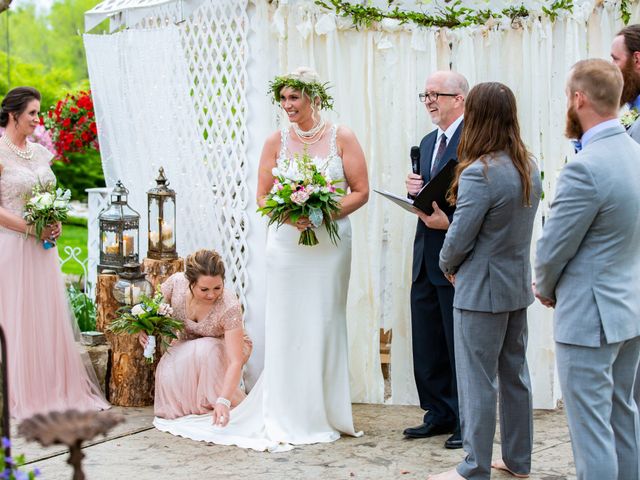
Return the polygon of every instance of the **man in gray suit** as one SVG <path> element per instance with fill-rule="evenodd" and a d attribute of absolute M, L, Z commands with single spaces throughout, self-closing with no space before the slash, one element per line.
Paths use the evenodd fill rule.
<path fill-rule="evenodd" d="M 620 31 L 614 39 L 611 46 L 611 57 L 614 64 L 619 67 L 622 73 L 624 82 L 621 98 L 621 106 L 627 104 L 634 117 L 638 117 L 625 126 L 630 136 L 640 143 L 640 118 L 637 114 L 640 110 L 640 25 L 636 24 L 627 26 Z"/>
<path fill-rule="evenodd" d="M 626 123 L 627 132 L 636 142 L 640 143 L 640 24 L 634 24 L 623 28 L 614 39 L 611 46 L 611 55 L 613 63 L 620 69 L 623 77 L 623 88 L 621 100 L 621 105 L 627 104 L 629 108 L 629 114 L 624 115 L 629 119 Z M 640 410 L 640 368 L 636 375 L 634 397 Z"/>
<path fill-rule="evenodd" d="M 640 146 L 626 134 L 617 117 L 623 81 L 620 71 L 611 63 L 598 59 L 580 61 L 572 68 L 567 85 L 568 106 L 566 136 L 580 139 L 582 150 L 564 168 L 558 181 L 550 216 L 537 247 L 535 291 L 538 298 L 544 305 L 555 308 L 554 316 L 557 365 L 567 414 L 578 479 L 607 479 L 636 480 L 640 478 L 639 456 L 640 424 L 637 406 L 633 398 L 633 387 L 640 355 Z"/>

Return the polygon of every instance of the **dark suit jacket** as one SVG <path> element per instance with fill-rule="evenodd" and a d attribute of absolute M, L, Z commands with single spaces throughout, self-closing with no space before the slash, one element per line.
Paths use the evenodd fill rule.
<path fill-rule="evenodd" d="M 419 218 L 414 243 L 412 278 L 414 282 L 419 274 L 422 262 L 426 262 L 429 279 L 434 285 L 443 286 L 451 285 L 439 268 L 439 256 L 446 234 L 446 230 L 436 230 L 428 228 Z M 431 163 L 437 138 L 437 129 L 424 137 L 420 144 L 420 172 L 426 184 L 430 179 Z M 437 172 L 451 159 L 457 160 L 457 150 L 464 121 L 461 123 L 448 143 L 443 157 L 437 167 Z M 451 222 L 455 208 L 447 204 L 438 206 L 448 215 Z"/>

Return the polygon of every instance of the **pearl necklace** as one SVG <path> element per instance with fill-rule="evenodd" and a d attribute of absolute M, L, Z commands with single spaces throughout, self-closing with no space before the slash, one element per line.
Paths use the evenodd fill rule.
<path fill-rule="evenodd" d="M 28 141 L 26 143 L 26 149 L 22 150 L 10 141 L 5 133 L 2 137 L 5 144 L 18 156 L 26 160 L 32 159 L 34 153 Z"/>
<path fill-rule="evenodd" d="M 325 121 L 321 117 L 320 121 L 309 130 L 305 131 L 300 128 L 297 123 L 293 123 L 294 130 L 299 137 L 307 139 L 310 139 L 317 135 L 319 131 L 324 130 L 326 125 Z"/>
<path fill-rule="evenodd" d="M 318 142 L 323 136 L 326 126 L 326 125 L 323 121 L 322 124 L 322 128 L 319 132 L 315 132 L 314 136 L 315 135 L 318 134 L 316 139 L 312 141 L 305 141 L 305 137 L 301 136 L 298 132 L 296 128 L 294 128 L 294 131 L 298 137 L 299 141 L 305 145 L 312 145 Z M 308 137 L 311 138 L 313 137 Z"/>

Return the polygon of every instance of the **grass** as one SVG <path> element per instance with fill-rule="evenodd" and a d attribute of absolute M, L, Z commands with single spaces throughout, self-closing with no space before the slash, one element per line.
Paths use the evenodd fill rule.
<path fill-rule="evenodd" d="M 82 261 L 86 260 L 88 255 L 87 248 L 87 239 L 88 233 L 86 219 L 75 217 L 70 217 L 63 225 L 62 235 L 58 240 L 58 248 L 59 254 L 64 260 L 67 256 L 64 250 L 65 245 L 73 248 L 78 247 L 81 249 L 81 254 L 77 256 Z M 63 274 L 71 274 L 80 275 L 84 273 L 81 266 L 75 260 L 71 260 L 63 265 L 62 270 Z"/>

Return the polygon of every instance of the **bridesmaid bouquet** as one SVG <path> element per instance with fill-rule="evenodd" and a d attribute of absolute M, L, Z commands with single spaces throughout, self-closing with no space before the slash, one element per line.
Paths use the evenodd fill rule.
<path fill-rule="evenodd" d="M 130 308 L 125 306 L 120 309 L 121 315 L 110 323 L 107 329 L 116 334 L 127 334 L 134 335 L 144 331 L 148 336 L 148 343 L 144 350 L 144 356 L 148 363 L 153 363 L 155 354 L 157 337 L 161 340 L 164 346 L 169 347 L 168 339 L 177 339 L 177 332 L 185 327 L 183 322 L 172 317 L 173 313 L 172 307 L 164 301 L 164 298 L 158 287 L 156 294 L 151 298 L 143 296 L 142 302 Z"/>
<path fill-rule="evenodd" d="M 277 223 L 278 228 L 288 219 L 295 224 L 300 217 L 307 216 L 315 229 L 324 224 L 332 242 L 336 245 L 339 238 L 337 223 L 333 218 L 340 210 L 340 204 L 337 198 L 345 194 L 344 190 L 333 185 L 341 180 L 333 180 L 324 172 L 320 171 L 306 152 L 302 156 L 296 155 L 290 161 L 286 171 L 282 171 L 278 168 L 273 168 L 274 184 L 266 199 L 264 206 L 258 208 L 258 212 L 270 217 L 269 224 Z M 298 244 L 312 246 L 319 244 L 316 234 L 313 229 L 309 228 L 302 232 Z"/>
<path fill-rule="evenodd" d="M 38 184 L 33 188 L 31 196 L 27 201 L 24 208 L 24 218 L 28 224 L 33 226 L 35 230 L 36 238 L 40 239 L 43 229 L 49 225 L 66 220 L 69 212 L 69 203 L 72 193 L 68 190 L 56 189 L 54 184 L 42 185 Z M 55 246 L 55 241 L 51 240 L 42 240 L 43 248 L 48 249 Z"/>

